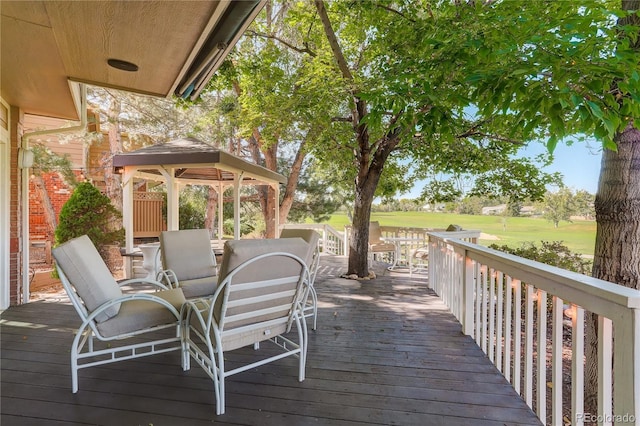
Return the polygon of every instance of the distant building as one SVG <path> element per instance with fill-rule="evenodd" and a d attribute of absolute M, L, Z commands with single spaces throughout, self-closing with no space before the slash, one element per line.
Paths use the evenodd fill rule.
<path fill-rule="evenodd" d="M 520 210 L 520 212 L 519 212 L 521 216 L 532 216 L 536 214 L 536 208 L 533 206 L 523 206 Z"/>
<path fill-rule="evenodd" d="M 507 208 L 507 204 L 500 204 L 500 205 L 484 207 L 482 209 L 482 215 L 500 215 L 504 213 Z M 519 216 L 532 216 L 536 214 L 536 208 L 533 206 L 522 206 L 519 212 Z"/>
<path fill-rule="evenodd" d="M 507 206 L 506 204 L 499 204 L 501 205 L 483 207 L 482 210 L 482 215 L 497 215 L 501 214 L 506 210 Z"/>

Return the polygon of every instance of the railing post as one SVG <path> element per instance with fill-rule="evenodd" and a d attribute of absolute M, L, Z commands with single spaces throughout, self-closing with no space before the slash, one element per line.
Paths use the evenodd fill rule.
<path fill-rule="evenodd" d="M 348 256 L 349 254 L 349 248 L 348 250 L 350 237 L 349 229 L 346 225 L 344 228 L 344 233 L 345 237 L 343 241 L 343 252 L 345 256 Z"/>
<path fill-rule="evenodd" d="M 474 261 L 467 257 L 465 249 L 463 261 L 464 260 L 463 293 L 463 312 L 461 317 L 463 329 L 463 334 L 473 336 L 474 332 L 474 301 L 475 279 L 475 273 L 474 275 L 475 268 Z"/>
<path fill-rule="evenodd" d="M 613 419 L 615 425 L 630 424 L 637 424 L 640 420 L 640 336 L 640 309 L 628 309 L 614 325 L 615 329 L 613 361 L 614 375 L 614 391 L 615 411 Z"/>

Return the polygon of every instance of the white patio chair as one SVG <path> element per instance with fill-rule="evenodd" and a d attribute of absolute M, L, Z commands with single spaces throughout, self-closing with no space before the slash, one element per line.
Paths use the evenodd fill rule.
<path fill-rule="evenodd" d="M 71 349 L 72 393 L 78 392 L 78 370 L 84 368 L 167 352 L 181 349 L 180 326 L 180 309 L 185 300 L 182 289 L 168 289 L 160 283 L 144 279 L 127 280 L 117 283 L 110 272 L 90 239 L 85 235 L 69 241 L 52 250 L 59 276 L 68 296 L 81 319 L 82 323 L 75 336 Z M 145 284 L 161 291 L 143 293 L 123 293 L 122 287 Z M 127 344 L 127 338 L 142 335 L 146 337 L 145 341 Z M 167 337 L 167 333 L 149 334 L 174 327 L 176 331 Z M 108 343 L 99 346 L 95 339 Z"/>
<path fill-rule="evenodd" d="M 320 261 L 320 252 L 318 243 L 320 239 L 320 235 L 315 231 L 311 229 L 299 229 L 285 228 L 281 231 L 280 238 L 301 238 L 309 244 L 309 249 L 304 259 L 308 267 L 310 280 L 309 284 L 309 297 L 305 302 L 304 310 L 305 317 L 313 317 L 312 327 L 313 331 L 317 329 L 317 293 L 314 285 Z"/>
<path fill-rule="evenodd" d="M 213 380 L 216 400 L 216 413 L 220 415 L 225 413 L 225 379 L 229 376 L 290 356 L 295 356 L 299 358 L 298 374 L 299 382 L 304 380 L 306 359 L 307 329 L 303 314 L 303 305 L 307 295 L 308 270 L 303 259 L 309 246 L 300 238 L 228 241 L 225 245 L 220 274 L 220 282 L 213 297 L 198 299 L 186 302 L 182 310 L 183 338 L 183 368 L 188 371 L 192 357 Z M 270 341 L 283 350 L 274 355 L 264 355 L 257 360 L 228 371 L 225 366 L 226 353 L 235 349 L 251 345 L 258 350 L 259 342 Z M 297 341 L 283 335 L 290 331 L 295 322 L 297 333 Z"/>
<path fill-rule="evenodd" d="M 375 221 L 371 221 L 369 225 L 369 239 L 368 243 L 369 247 L 369 260 L 375 260 L 376 254 L 383 253 L 391 253 L 395 262 L 397 253 L 397 247 L 395 243 L 383 240 L 379 222 Z"/>
<path fill-rule="evenodd" d="M 192 230 L 163 231 L 160 235 L 160 255 L 163 270 L 158 273 L 158 281 L 175 288 L 182 288 L 185 296 L 188 299 L 213 295 L 216 289 L 218 280 L 215 256 L 212 249 L 208 231 L 204 229 L 190 229 Z"/>

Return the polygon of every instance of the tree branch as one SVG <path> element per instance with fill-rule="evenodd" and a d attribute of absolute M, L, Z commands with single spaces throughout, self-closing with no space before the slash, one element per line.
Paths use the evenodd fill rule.
<path fill-rule="evenodd" d="M 340 47 L 336 36 L 330 22 L 323 0 L 316 0 L 315 3 L 319 16 L 324 28 L 327 39 L 333 52 L 339 68 L 344 78 L 352 83 L 353 77 Z"/>
<path fill-rule="evenodd" d="M 312 57 L 316 57 L 318 55 L 310 49 L 308 44 L 304 42 L 304 48 L 297 47 L 281 38 L 271 34 L 264 33 L 260 33 L 254 30 L 248 30 L 244 33 L 252 36 L 257 37 L 274 40 L 299 53 L 303 53 L 307 54 Z"/>
<path fill-rule="evenodd" d="M 407 20 L 413 23 L 417 22 L 415 20 L 410 18 L 401 12 L 388 6 L 378 3 L 374 3 L 375 7 L 377 7 L 388 11 L 394 13 Z"/>

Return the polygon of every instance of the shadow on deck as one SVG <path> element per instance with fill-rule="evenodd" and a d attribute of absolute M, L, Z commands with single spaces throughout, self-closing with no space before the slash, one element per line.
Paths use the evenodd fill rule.
<path fill-rule="evenodd" d="M 298 382 L 295 359 L 285 359 L 230 377 L 227 382 L 227 413 L 215 417 L 215 400 L 211 380 L 194 365 L 190 371 L 182 372 L 178 352 L 87 369 L 80 372 L 80 392 L 72 394 L 70 388 L 69 349 L 79 320 L 66 298 L 60 295 L 9 309 L 1 315 L 1 425 L 90 424 L 111 425 L 202 425 L 210 423 L 260 425 L 339 425 L 362 424 L 435 425 L 487 425 L 540 424 L 537 418 L 470 337 L 462 334 L 460 324 L 426 285 L 426 278 L 378 268 L 379 278 L 369 281 L 356 281 L 339 278 L 346 270 L 346 259 L 326 256 L 322 260 L 316 284 L 319 297 L 318 331 L 311 331 L 305 382 Z M 252 349 L 246 348 L 229 355 L 228 362 L 252 356 Z"/>

